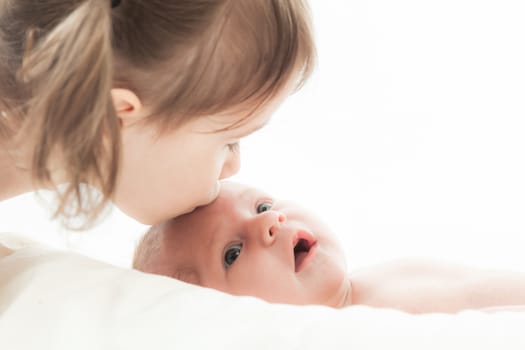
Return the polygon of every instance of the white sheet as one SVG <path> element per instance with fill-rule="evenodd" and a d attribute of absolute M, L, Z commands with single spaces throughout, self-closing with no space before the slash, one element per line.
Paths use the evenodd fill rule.
<path fill-rule="evenodd" d="M 338 310 L 316 306 L 304 307 L 268 304 L 253 298 L 241 298 L 186 284 L 167 278 L 115 267 L 75 254 L 35 245 L 3 243 L 12 248 L 0 255 L 0 336 L 2 349 L 65 349 L 223 349 L 470 349 L 525 349 L 525 312 L 502 312 L 486 313 L 470 311 L 454 315 L 435 314 L 415 316 L 392 310 L 355 307 Z M 14 242 L 6 236 L 0 237 L 0 242 Z"/>

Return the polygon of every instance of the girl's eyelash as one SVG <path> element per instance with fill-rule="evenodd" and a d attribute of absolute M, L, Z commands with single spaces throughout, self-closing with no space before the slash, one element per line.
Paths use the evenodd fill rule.
<path fill-rule="evenodd" d="M 239 151 L 239 142 L 234 142 L 236 143 L 232 143 L 227 145 L 230 151 L 235 153 Z"/>

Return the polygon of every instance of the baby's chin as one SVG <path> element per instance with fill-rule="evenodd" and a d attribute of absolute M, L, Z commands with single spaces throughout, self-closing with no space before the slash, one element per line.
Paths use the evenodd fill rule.
<path fill-rule="evenodd" d="M 342 282 L 340 286 L 335 290 L 333 292 L 330 297 L 326 299 L 319 303 L 323 305 L 335 308 L 341 308 L 352 305 L 352 284 L 350 278 L 346 277 Z"/>
<path fill-rule="evenodd" d="M 330 271 L 327 271 L 324 277 L 323 284 L 324 288 L 319 296 L 324 300 L 318 300 L 320 304 L 331 307 L 337 308 L 341 308 L 352 304 L 352 293 L 353 295 L 352 283 L 346 268 L 346 265 L 331 265 Z"/>

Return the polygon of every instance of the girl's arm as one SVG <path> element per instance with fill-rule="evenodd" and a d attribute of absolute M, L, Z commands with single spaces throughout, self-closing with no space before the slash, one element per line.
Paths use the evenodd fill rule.
<path fill-rule="evenodd" d="M 387 263 L 356 271 L 350 275 L 352 286 L 352 294 L 351 303 L 388 308 L 394 308 L 413 313 L 427 313 L 431 312 L 452 313 L 467 309 L 477 309 L 511 305 L 525 305 L 525 273 L 494 270 L 486 270 L 458 265 L 414 258 Z"/>

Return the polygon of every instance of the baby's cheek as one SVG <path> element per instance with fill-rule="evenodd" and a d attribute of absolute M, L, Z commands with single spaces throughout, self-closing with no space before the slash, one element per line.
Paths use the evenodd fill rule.
<path fill-rule="evenodd" d="M 230 275 L 228 289 L 231 294 L 253 296 L 268 300 L 272 300 L 277 296 L 281 295 L 283 290 L 288 290 L 289 284 L 286 277 L 282 275 L 282 266 L 275 266 L 270 262 L 265 263 L 267 264 L 260 263 L 252 268 L 241 268 Z"/>

